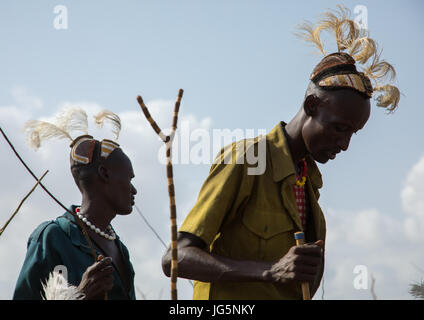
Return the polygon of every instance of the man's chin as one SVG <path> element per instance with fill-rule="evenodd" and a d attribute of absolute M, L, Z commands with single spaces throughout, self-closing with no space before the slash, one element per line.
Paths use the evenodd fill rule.
<path fill-rule="evenodd" d="M 327 163 L 330 160 L 328 156 L 326 155 L 314 155 L 312 154 L 313 159 L 317 162 L 323 164 Z"/>
<path fill-rule="evenodd" d="M 132 213 L 133 209 L 131 206 L 130 208 L 129 208 L 125 210 L 120 210 L 118 213 L 118 215 L 128 215 Z"/>

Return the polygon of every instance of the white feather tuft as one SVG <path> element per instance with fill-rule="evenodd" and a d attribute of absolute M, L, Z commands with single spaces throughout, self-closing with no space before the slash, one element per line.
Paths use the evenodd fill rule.
<path fill-rule="evenodd" d="M 88 118 L 86 113 L 83 109 L 79 108 L 68 108 L 70 109 L 65 109 L 62 113 L 57 116 L 56 123 L 58 127 L 68 132 L 75 131 L 81 131 L 85 134 L 88 134 Z"/>
<path fill-rule="evenodd" d="M 61 273 L 55 271 L 50 273 L 49 277 L 46 282 L 47 283 L 42 283 L 43 289 L 43 293 L 44 300 L 82 300 L 86 296 L 79 291 L 78 291 L 77 287 L 70 285 Z"/>
<path fill-rule="evenodd" d="M 115 137 L 115 141 L 118 140 L 121 128 L 121 122 L 119 116 L 112 112 L 108 110 L 103 110 L 94 116 L 95 122 L 98 127 L 102 128 L 104 123 L 106 119 L 110 121 L 112 125 L 112 132 L 114 133 Z"/>
<path fill-rule="evenodd" d="M 44 121 L 36 120 L 30 120 L 25 123 L 23 130 L 27 132 L 27 140 L 29 144 L 32 148 L 37 149 L 40 147 L 42 141 L 47 139 L 56 138 L 67 138 L 73 140 L 67 131 L 62 129 L 55 125 Z"/>
<path fill-rule="evenodd" d="M 27 134 L 27 140 L 29 145 L 36 150 L 40 147 L 42 141 L 53 138 L 61 139 L 65 138 L 73 140 L 69 132 L 74 131 L 82 131 L 86 134 L 88 134 L 88 124 L 87 115 L 84 110 L 77 108 L 70 109 L 67 109 L 57 116 L 55 123 L 51 123 L 39 120 L 31 120 L 26 122 L 23 129 Z"/>

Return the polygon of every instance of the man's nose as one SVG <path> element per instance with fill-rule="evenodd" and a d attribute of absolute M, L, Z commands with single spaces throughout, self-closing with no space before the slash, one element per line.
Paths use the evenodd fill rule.
<path fill-rule="evenodd" d="M 131 190 L 133 195 L 136 195 L 137 194 L 137 190 L 132 184 L 132 190 Z"/>

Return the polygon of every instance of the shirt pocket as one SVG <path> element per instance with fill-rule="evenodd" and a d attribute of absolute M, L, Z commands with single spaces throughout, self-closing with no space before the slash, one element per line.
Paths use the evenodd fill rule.
<path fill-rule="evenodd" d="M 294 229 L 294 224 L 292 219 L 285 211 L 271 210 L 266 210 L 256 209 L 255 211 L 245 212 L 242 219 L 244 226 L 256 235 L 261 238 L 267 240 L 279 234 L 280 233 L 287 232 Z"/>
<path fill-rule="evenodd" d="M 246 211 L 242 219 L 242 224 L 245 230 L 245 242 L 249 248 L 249 250 L 253 255 L 251 258 L 267 261 L 274 261 L 279 259 L 288 251 L 291 246 L 295 245 L 294 234 L 295 225 L 291 217 L 283 210 L 256 209 L 251 211 Z"/>

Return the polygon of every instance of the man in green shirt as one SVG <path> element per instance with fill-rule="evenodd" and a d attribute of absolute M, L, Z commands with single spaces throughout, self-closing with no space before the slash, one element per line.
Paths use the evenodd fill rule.
<path fill-rule="evenodd" d="M 16 286 L 13 299 L 38 300 L 42 298 L 41 294 L 42 290 L 41 280 L 45 281 L 49 277 L 49 273 L 56 269 L 64 274 L 70 284 L 79 286 L 85 273 L 87 279 L 80 287 L 82 293 L 91 289 L 91 293 L 86 293 L 87 300 L 93 298 L 102 299 L 104 290 L 108 292 L 108 300 L 136 299 L 133 282 L 134 278 L 134 271 L 130 262 L 128 250 L 117 236 L 115 241 L 122 255 L 121 259 L 125 265 L 128 288 L 124 286 L 119 272 L 113 267 L 111 258 L 107 257 L 100 262 L 93 263 L 93 257 L 85 239 L 81 233 L 72 215 L 67 212 L 55 220 L 42 223 L 31 235 L 29 239 L 27 253 Z M 100 248 L 94 245 L 97 256 L 106 254 Z M 78 207 L 73 205 L 70 210 L 75 211 Z M 88 277 L 93 284 L 88 285 Z"/>
<path fill-rule="evenodd" d="M 71 171 L 75 182 L 82 194 L 81 206 L 71 206 L 70 211 L 76 214 L 74 216 L 67 212 L 53 221 L 43 222 L 29 237 L 26 257 L 17 282 L 13 299 L 40 299 L 54 295 L 48 294 L 53 288 L 43 290 L 42 286 L 53 272 L 60 272 L 69 284 L 69 289 L 75 289 L 79 295 L 86 299 L 105 299 L 105 292 L 108 299 L 135 299 L 134 284 L 134 271 L 129 258 L 128 250 L 116 234 L 110 224 L 116 215 L 126 215 L 131 213 L 134 202 L 134 197 L 137 192 L 131 182 L 134 176 L 131 162 L 116 142 L 109 140 L 98 141 L 87 134 L 80 136 L 73 140 L 65 130 L 71 122 L 73 127 L 81 126 L 87 129 L 87 120 L 85 112 L 76 109 L 65 112 L 58 120 L 56 124 L 47 124 L 40 121 L 28 122 L 26 128 L 29 132 L 30 142 L 37 148 L 44 137 L 65 136 L 72 139 L 70 157 Z M 100 125 L 106 119 L 112 119 L 116 125 L 116 140 L 119 133 L 120 125 L 119 118 L 110 112 L 99 113 Z M 85 225 L 92 247 L 90 247 L 79 226 L 75 221 L 76 217 Z M 100 255 L 100 261 L 93 261 L 94 252 L 97 259 Z"/>
<path fill-rule="evenodd" d="M 352 135 L 364 127 L 370 115 L 370 101 L 373 91 L 382 90 L 385 94 L 377 97 L 378 105 L 393 111 L 399 100 L 399 91 L 393 86 L 376 84 L 373 89 L 370 79 L 374 81 L 394 70 L 389 64 L 380 60 L 373 40 L 365 37 L 353 21 L 328 13 L 317 27 L 308 26 L 304 28 L 308 40 L 313 42 L 323 52 L 318 32 L 327 28 L 336 32 L 339 52 L 325 56 L 312 72 L 304 100 L 300 109 L 293 119 L 286 124 L 281 122 L 265 137 L 238 142 L 224 148 L 215 160 L 201 189 L 196 203 L 179 229 L 178 244 L 178 277 L 194 279 L 194 299 L 302 299 L 300 282 L 309 282 L 312 297 L 319 286 L 324 266 L 325 218 L 318 204 L 319 190 L 322 186 L 321 174 L 314 162 L 324 163 L 335 158 L 339 151 L 347 151 Z M 260 149 L 260 143 L 266 143 L 266 151 L 257 156 L 265 156 L 266 169 L 261 175 L 249 175 L 248 153 Z M 304 231 L 307 245 L 296 246 L 294 236 L 296 231 Z M 168 249 L 162 260 L 163 272 L 169 276 L 170 266 L 170 253 Z M 372 63 L 361 72 L 357 70 L 356 63 L 364 63 L 371 58 Z M 341 26 L 347 27 L 350 33 L 340 34 Z M 352 55 L 342 52 L 342 48 L 349 51 Z M 240 149 L 241 145 L 248 146 Z"/>

